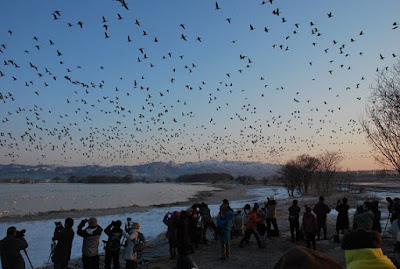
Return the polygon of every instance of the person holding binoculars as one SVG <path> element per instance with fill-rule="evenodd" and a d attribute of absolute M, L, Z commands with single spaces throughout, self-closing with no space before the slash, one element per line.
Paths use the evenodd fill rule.
<path fill-rule="evenodd" d="M 101 235 L 103 230 L 98 224 L 97 219 L 93 217 L 89 218 L 91 219 L 86 219 L 82 220 L 78 227 L 77 234 L 83 238 L 82 253 L 82 260 L 84 269 L 99 269 L 99 255 L 98 248 L 100 240 Z M 84 230 L 83 228 L 87 224 L 89 225 Z"/>

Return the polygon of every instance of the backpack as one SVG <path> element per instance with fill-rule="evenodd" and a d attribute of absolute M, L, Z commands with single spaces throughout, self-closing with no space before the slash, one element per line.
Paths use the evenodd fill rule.
<path fill-rule="evenodd" d="M 142 252 L 144 250 L 146 242 L 146 239 L 144 235 L 140 232 L 138 232 L 138 237 L 134 242 L 133 252 Z"/>
<path fill-rule="evenodd" d="M 120 248 L 120 237 L 116 236 L 112 236 L 112 238 L 107 241 L 106 244 L 105 249 L 108 251 L 118 251 Z"/>

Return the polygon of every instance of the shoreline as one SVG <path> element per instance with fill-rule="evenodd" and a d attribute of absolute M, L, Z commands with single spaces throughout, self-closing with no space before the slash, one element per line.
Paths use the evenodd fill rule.
<path fill-rule="evenodd" d="M 292 203 L 293 198 L 278 200 L 278 217 L 277 221 L 280 232 L 280 236 L 266 238 L 266 247 L 263 249 L 259 249 L 253 237 L 245 248 L 239 248 L 239 243 L 243 235 L 233 237 L 231 241 L 231 252 L 232 256 L 229 260 L 223 261 L 219 258 L 220 248 L 220 243 L 212 240 L 210 232 L 208 233 L 209 243 L 205 245 L 201 243 L 193 256 L 194 261 L 202 268 L 220 268 L 239 269 L 249 267 L 272 268 L 282 255 L 286 251 L 296 245 L 305 246 L 305 242 L 301 241 L 293 244 L 290 239 L 290 232 L 289 223 L 287 217 L 287 210 Z M 168 241 L 163 232 L 153 239 L 149 240 L 143 253 L 143 257 L 145 258 L 148 268 L 167 269 L 173 268 L 176 264 L 176 260 L 169 259 Z M 247 190 L 265 187 L 273 187 L 260 184 L 255 185 L 227 185 L 220 191 L 209 193 L 200 193 L 188 201 L 185 205 L 203 200 L 209 204 L 219 204 L 225 198 L 231 201 L 239 200 L 243 198 L 252 198 L 251 193 L 247 194 Z M 341 248 L 339 243 L 335 243 L 332 238 L 335 233 L 336 215 L 328 215 L 328 235 L 330 240 L 323 240 L 317 241 L 317 250 L 327 255 L 335 260 L 345 268 L 346 265 L 344 252 Z M 333 210 L 337 200 L 346 195 L 352 207 L 360 200 L 369 200 L 375 198 L 367 194 L 349 194 L 337 193 L 326 197 L 326 202 Z M 315 204 L 318 200 L 318 195 L 307 195 L 298 198 L 303 214 L 303 206 L 307 204 Z M 385 238 L 383 242 L 383 250 L 385 254 L 389 254 L 393 250 L 393 246 L 395 242 L 395 238 Z M 70 268 L 77 269 L 82 269 L 81 256 L 70 260 Z M 100 250 L 100 268 L 104 268 L 104 252 Z M 120 262 L 120 266 L 124 268 L 124 261 L 121 255 Z M 41 268 L 53 268 L 53 264 L 51 263 Z M 386 205 L 382 203 L 381 210 L 385 210 Z M 351 213 L 349 220 L 351 224 L 353 217 Z M 386 211 L 382 211 L 384 216 Z M 381 220 L 385 220 L 383 216 Z"/>
<path fill-rule="evenodd" d="M 208 204 L 221 203 L 224 198 L 229 200 L 234 199 L 248 198 L 254 196 L 246 194 L 246 190 L 259 187 L 262 184 L 244 185 L 233 183 L 219 183 L 214 185 L 210 184 L 213 187 L 218 188 L 218 190 L 202 191 L 197 192 L 194 196 L 190 197 L 185 201 L 152 205 L 146 206 L 131 206 L 111 208 L 91 209 L 75 210 L 75 209 L 59 211 L 40 212 L 40 213 L 29 215 L 14 215 L 4 216 L 0 218 L 0 223 L 8 223 L 36 221 L 58 219 L 65 219 L 67 216 L 73 218 L 79 218 L 83 216 L 92 216 L 96 217 L 109 215 L 120 214 L 144 212 L 156 208 L 160 208 L 172 206 L 185 206 L 192 203 L 203 201 Z M 220 193 L 224 193 L 224 197 L 222 199 Z"/>

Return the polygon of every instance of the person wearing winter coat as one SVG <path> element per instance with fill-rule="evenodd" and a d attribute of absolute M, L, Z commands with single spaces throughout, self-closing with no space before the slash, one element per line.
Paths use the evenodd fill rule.
<path fill-rule="evenodd" d="M 313 211 L 316 215 L 317 219 L 317 240 L 321 239 L 320 238 L 320 234 L 322 228 L 323 229 L 324 235 L 324 240 L 327 240 L 327 216 L 330 212 L 331 210 L 324 202 L 324 198 L 325 197 L 321 196 L 319 198 L 319 202 L 314 206 Z"/>
<path fill-rule="evenodd" d="M 135 242 L 138 238 L 139 231 L 140 227 L 140 224 L 136 222 L 133 222 L 131 228 L 128 232 L 122 231 L 122 234 L 125 239 L 126 237 L 126 242 L 127 242 L 123 256 L 123 258 L 126 262 L 126 269 L 136 269 L 137 265 L 135 262 L 137 258 L 137 251 L 135 251 L 134 246 L 135 246 Z"/>
<path fill-rule="evenodd" d="M 200 205 L 199 209 L 201 209 L 199 211 L 201 219 L 201 223 L 203 228 L 202 235 L 202 239 L 203 243 L 207 243 L 208 241 L 206 235 L 207 231 L 209 228 L 213 230 L 212 231 L 214 235 L 214 239 L 217 240 L 216 230 L 216 226 L 211 216 L 211 213 L 209 208 L 207 204 L 203 202 Z"/>
<path fill-rule="evenodd" d="M 100 240 L 101 235 L 103 230 L 98 224 L 96 218 L 92 217 L 89 220 L 85 219 L 81 221 L 82 222 L 78 225 L 77 234 L 83 238 L 82 253 L 82 260 L 84 269 L 99 269 L 99 257 L 98 248 Z M 86 224 L 88 222 L 88 227 L 84 229 L 83 228 Z"/>
<path fill-rule="evenodd" d="M 232 226 L 232 222 L 234 215 L 234 213 L 230 208 L 223 216 L 222 211 L 218 216 L 216 220 L 217 220 L 217 227 L 219 227 L 220 231 L 221 231 L 218 236 L 218 239 L 221 244 L 221 259 L 226 259 L 230 257 L 230 242 Z"/>
<path fill-rule="evenodd" d="M 266 209 L 266 220 L 267 232 L 267 236 L 275 235 L 275 236 L 279 235 L 279 231 L 277 223 L 277 203 L 274 197 L 275 196 L 269 196 L 271 197 L 267 198 Z M 273 225 L 274 229 L 272 232 L 271 228 L 271 224 Z"/>
<path fill-rule="evenodd" d="M 247 222 L 245 234 L 241 241 L 240 242 L 239 247 L 243 248 L 245 242 L 248 242 L 252 234 L 254 235 L 257 241 L 259 248 L 263 248 L 264 247 L 261 242 L 260 237 L 256 229 L 257 225 L 257 223 L 261 223 L 262 219 L 258 217 L 258 212 L 259 208 L 255 207 L 254 207 L 251 213 L 249 214 Z"/>
<path fill-rule="evenodd" d="M 348 214 L 349 206 L 347 203 L 347 199 L 343 197 L 342 201 L 340 200 L 339 199 L 336 208 L 336 210 L 338 213 L 336 224 L 336 231 L 338 235 L 341 232 L 339 231 L 348 230 L 349 228 L 349 219 Z"/>
<path fill-rule="evenodd" d="M 120 267 L 119 259 L 120 247 L 120 243 L 122 236 L 122 231 L 121 227 L 122 223 L 120 220 L 116 220 L 118 221 L 113 221 L 108 225 L 104 231 L 108 236 L 108 240 L 106 244 L 105 251 L 105 269 L 110 269 L 111 267 L 111 263 L 113 263 L 113 268 L 115 269 L 119 269 Z"/>
<path fill-rule="evenodd" d="M 391 217 L 390 218 L 390 222 L 393 223 L 393 221 L 399 218 L 400 214 L 400 199 L 396 197 L 397 198 L 392 199 L 389 197 L 387 197 L 386 200 L 387 200 L 389 204 L 388 209 L 389 212 Z"/>
<path fill-rule="evenodd" d="M 177 226 L 177 250 L 179 255 L 178 260 L 182 255 L 182 257 L 195 252 L 191 243 L 190 222 L 190 217 L 188 213 L 188 212 L 184 210 L 180 212 L 178 221 Z"/>
<path fill-rule="evenodd" d="M 311 248 L 311 243 L 314 250 L 316 249 L 316 244 L 315 237 L 317 230 L 317 220 L 315 216 L 312 212 L 311 208 L 307 206 L 305 214 L 303 216 L 303 226 L 306 242 L 306 246 L 307 248 Z"/>
<path fill-rule="evenodd" d="M 56 246 L 55 246 L 53 255 L 52 256 L 52 260 L 54 264 L 54 269 L 64 269 L 68 268 L 68 264 L 70 259 L 71 253 L 72 244 L 74 236 L 74 232 L 72 228 L 74 223 L 73 218 L 66 218 L 63 226 L 61 222 L 56 222 L 56 226 L 52 240 L 57 242 Z"/>
<path fill-rule="evenodd" d="M 24 250 L 28 247 L 28 243 L 26 241 L 24 237 L 24 229 L 22 232 L 18 231 L 13 225 L 7 229 L 7 235 L 4 239 L 0 241 L 0 251 L 2 267 L 4 269 L 25 269 L 25 264 L 24 259 L 19 251 Z"/>
<path fill-rule="evenodd" d="M 381 212 L 379 209 L 379 204 L 377 200 L 373 200 L 375 201 L 371 202 L 371 210 L 374 215 L 373 226 L 372 225 L 372 230 L 374 230 L 380 233 L 381 233 L 381 222 L 380 224 L 381 216 Z"/>
<path fill-rule="evenodd" d="M 288 210 L 289 212 L 289 222 L 290 226 L 291 238 L 292 242 L 297 242 L 295 241 L 299 240 L 299 218 L 301 209 L 300 208 L 298 205 L 298 201 L 297 200 L 293 200 L 292 206 L 290 206 Z"/>
<path fill-rule="evenodd" d="M 346 266 L 347 269 L 393 269 L 397 267 L 392 262 L 382 251 L 382 239 L 380 235 L 377 231 L 369 231 L 362 229 L 358 229 L 347 233 L 344 236 L 341 248 L 345 250 Z"/>
<path fill-rule="evenodd" d="M 175 210 L 172 214 L 169 212 L 165 215 L 163 220 L 164 224 L 168 226 L 166 236 L 167 240 L 168 238 L 169 245 L 170 257 L 171 259 L 175 259 L 177 254 L 177 224 L 179 216 L 179 212 Z"/>
<path fill-rule="evenodd" d="M 369 202 L 365 202 L 364 205 L 364 211 L 360 214 L 356 215 L 354 218 L 355 224 L 357 228 L 358 229 L 371 230 L 373 226 L 373 222 L 375 217 L 371 210 L 370 209 L 370 204 Z"/>

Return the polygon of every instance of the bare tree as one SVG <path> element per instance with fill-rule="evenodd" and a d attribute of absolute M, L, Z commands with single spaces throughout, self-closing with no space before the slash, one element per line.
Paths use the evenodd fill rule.
<path fill-rule="evenodd" d="M 319 163 L 319 159 L 306 154 L 298 156 L 295 160 L 289 160 L 286 164 L 282 165 L 278 173 L 281 175 L 281 180 L 288 191 L 289 195 L 293 196 L 295 190 L 299 191 L 300 193 L 304 194 L 308 193 L 310 188 L 314 181 L 317 170 L 318 172 Z"/>
<path fill-rule="evenodd" d="M 299 172 L 299 168 L 295 161 L 296 160 L 289 160 L 286 164 L 282 165 L 278 171 L 278 173 L 280 176 L 280 180 L 283 184 L 286 189 L 287 189 L 288 195 L 293 197 L 296 189 L 299 185 L 300 181 Z"/>
<path fill-rule="evenodd" d="M 322 194 L 329 194 L 333 192 L 336 187 L 335 177 L 336 173 L 341 169 L 339 165 L 343 159 L 343 157 L 340 153 L 336 152 L 330 152 L 328 151 L 318 156 L 319 161 L 319 165 L 318 169 L 319 173 L 319 180 L 314 183 L 317 190 Z"/>
<path fill-rule="evenodd" d="M 377 76 L 376 84 L 372 89 L 372 94 L 366 111 L 368 119 L 362 119 L 361 122 L 362 127 L 366 134 L 369 141 L 378 153 L 375 157 L 378 163 L 379 163 L 386 167 L 392 167 L 400 174 L 400 60 L 393 67 L 382 71 Z"/>

